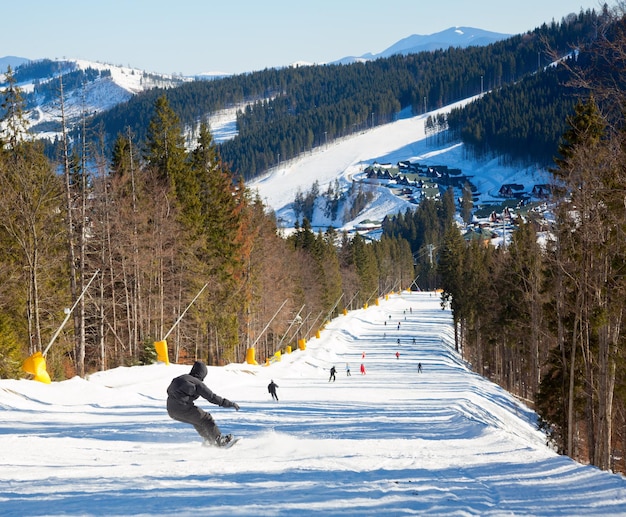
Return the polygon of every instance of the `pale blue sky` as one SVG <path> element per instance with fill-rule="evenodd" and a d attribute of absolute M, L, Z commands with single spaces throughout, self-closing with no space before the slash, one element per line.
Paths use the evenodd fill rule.
<path fill-rule="evenodd" d="M 236 73 L 286 65 L 299 61 L 325 63 L 345 57 L 381 52 L 399 40 L 414 34 L 430 34 L 455 26 L 467 26 L 502 33 L 521 33 L 584 8 L 598 8 L 603 4 L 596 0 L 317 0 L 306 2 L 290 0 L 25 0 L 21 2 L 5 2 L 1 10 L 0 57 L 11 55 L 32 59 L 47 58 L 77 58 L 119 65 L 127 65 L 153 72 L 191 74 L 216 71 Z"/>

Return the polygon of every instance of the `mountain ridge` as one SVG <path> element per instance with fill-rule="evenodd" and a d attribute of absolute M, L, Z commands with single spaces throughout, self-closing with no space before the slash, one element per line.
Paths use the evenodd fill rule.
<path fill-rule="evenodd" d="M 94 79 L 75 81 L 74 86 L 64 79 L 66 122 L 70 127 L 78 123 L 85 112 L 91 115 L 103 112 L 127 101 L 136 94 L 158 87 L 171 88 L 196 80 L 211 80 L 228 77 L 224 72 L 200 73 L 192 76 L 152 73 L 136 68 L 109 64 L 81 59 L 47 59 L 32 60 L 16 56 L 0 57 L 0 67 L 4 63 L 12 68 L 18 85 L 26 96 L 30 130 L 37 137 L 44 137 L 52 141 L 60 136 L 61 120 L 61 110 L 56 96 L 36 94 L 37 89 L 62 75 L 80 71 L 96 70 L 100 76 Z M 444 48 L 448 46 L 467 46 L 471 44 L 488 44 L 509 36 L 502 34 L 466 27 L 452 27 L 443 31 L 429 35 L 413 35 L 402 39 L 379 54 L 365 54 L 359 58 L 347 58 L 327 64 L 347 63 L 351 60 L 365 61 L 392 55 L 424 51 L 419 49 Z M 19 72 L 29 65 L 33 67 L 48 62 L 50 66 L 39 66 L 42 72 L 28 74 L 29 81 L 20 81 Z M 287 66 L 309 66 L 304 61 Z M 223 120 L 222 114 L 216 113 L 210 115 Z M 0 89 L 5 75 L 0 72 Z M 53 73 L 54 66 L 63 72 Z M 234 137 L 232 129 L 229 134 Z"/>
<path fill-rule="evenodd" d="M 332 63 L 335 64 L 349 64 L 353 62 L 362 62 L 380 58 L 390 57 L 397 54 L 405 55 L 415 53 L 438 50 L 453 47 L 465 48 L 469 46 L 485 46 L 510 37 L 511 34 L 500 33 L 469 27 L 455 26 L 436 33 L 425 35 L 414 34 L 400 40 L 378 54 L 367 53 L 358 57 L 348 56 Z"/>

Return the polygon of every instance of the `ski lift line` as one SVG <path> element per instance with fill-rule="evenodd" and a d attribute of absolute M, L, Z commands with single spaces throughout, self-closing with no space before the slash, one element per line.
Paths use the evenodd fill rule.
<path fill-rule="evenodd" d="M 260 334 L 251 346 L 251 348 L 254 348 L 256 344 L 263 335 L 273 321 L 282 309 L 286 303 L 287 303 L 288 299 L 286 299 L 279 308 L 274 315 L 266 325 L 262 332 Z"/>
<path fill-rule="evenodd" d="M 165 335 L 162 340 L 163 341 L 167 340 L 167 338 L 170 334 L 176 327 L 178 324 L 182 319 L 186 313 L 208 285 L 208 281 L 197 294 L 189 304 L 170 329 Z"/>
<path fill-rule="evenodd" d="M 67 313 L 63 321 L 52 337 L 50 341 L 44 350 L 41 356 L 45 357 L 58 336 L 69 319 L 74 310 L 87 291 L 93 281 L 101 270 L 97 269 L 85 287 L 80 295 Z"/>

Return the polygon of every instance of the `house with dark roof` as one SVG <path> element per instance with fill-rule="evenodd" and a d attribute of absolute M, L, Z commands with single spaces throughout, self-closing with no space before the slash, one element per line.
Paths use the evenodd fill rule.
<path fill-rule="evenodd" d="M 499 196 L 507 198 L 517 198 L 521 197 L 524 193 L 524 185 L 518 184 L 503 184 L 499 190 Z"/>
<path fill-rule="evenodd" d="M 544 199 L 550 197 L 552 190 L 550 185 L 546 184 L 535 184 L 532 190 L 532 196 L 538 198 Z"/>

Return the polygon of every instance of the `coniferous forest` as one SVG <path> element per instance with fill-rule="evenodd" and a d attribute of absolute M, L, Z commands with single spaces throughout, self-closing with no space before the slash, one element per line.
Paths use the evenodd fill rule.
<path fill-rule="evenodd" d="M 205 115 L 224 107 L 241 106 L 237 120 L 238 136 L 217 146 L 222 160 L 247 181 L 279 163 L 345 136 L 392 121 L 403 108 L 420 114 L 487 91 L 497 91 L 510 84 L 517 89 L 505 103 L 498 100 L 499 111 L 491 115 L 492 103 L 477 103 L 472 109 L 493 120 L 478 121 L 474 113 L 454 118 L 454 129 L 485 154 L 488 145 L 498 154 L 512 152 L 512 157 L 548 165 L 555 152 L 559 136 L 565 129 L 564 116 L 574 105 L 565 83 L 551 77 L 525 82 L 541 70 L 551 71 L 550 63 L 571 53 L 574 47 L 588 43 L 596 37 L 597 27 L 609 14 L 582 10 L 575 18 L 559 23 L 546 24 L 532 31 L 484 47 L 453 48 L 403 56 L 399 55 L 363 63 L 293 67 L 270 69 L 209 81 L 195 81 L 170 89 L 155 89 L 136 96 L 127 102 L 90 119 L 88 126 L 94 128 L 92 138 L 112 143 L 116 135 L 130 130 L 140 142 L 145 138 L 147 125 L 153 115 L 155 99 L 164 95 L 185 128 L 197 128 Z M 538 129 L 544 130 L 548 139 L 528 148 L 528 133 Z M 499 130 L 494 141 L 490 139 L 495 116 Z"/>
<path fill-rule="evenodd" d="M 154 90 L 87 122 L 101 137 L 62 125 L 53 160 L 42 143 L 27 137 L 24 97 L 10 71 L 2 97 L 0 240 L 0 377 L 18 377 L 25 356 L 46 350 L 50 376 L 57 380 L 123 365 L 153 362 L 155 342 L 167 336 L 171 358 L 178 363 L 200 358 L 214 365 L 243 360 L 252 346 L 259 362 L 313 334 L 339 312 L 372 303 L 382 294 L 412 287 L 417 277 L 421 288 L 442 288 L 442 304 L 452 307 L 458 350 L 473 368 L 533 405 L 553 445 L 563 453 L 605 469 L 626 471 L 626 332 L 622 326 L 626 295 L 626 145 L 623 115 L 626 102 L 626 19 L 623 12 L 605 10 L 600 15 L 590 12 L 484 48 L 456 49 L 385 59 L 366 64 L 269 70 L 209 83 L 195 82 L 166 91 Z M 282 236 L 266 206 L 246 189 L 245 181 L 282 159 L 293 157 L 328 140 L 387 121 L 407 106 L 417 113 L 480 93 L 482 89 L 495 91 L 447 117 L 448 138 L 462 138 L 475 155 L 502 154 L 510 161 L 552 163 L 552 225 L 528 214 L 505 247 L 494 247 L 477 240 L 465 241 L 460 228 L 459 204 L 450 188 L 440 199 L 424 201 L 414 209 L 385 218 L 381 240 L 373 242 L 333 231 L 314 234 L 305 216 L 291 236 Z M 239 137 L 217 147 L 203 117 L 207 111 L 255 98 L 238 116 Z M 549 52 L 562 57 L 559 65 L 546 68 Z M 53 335 L 66 315 L 70 320 L 58 337 Z M 185 139 L 193 126 L 193 146 Z"/>

